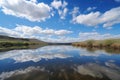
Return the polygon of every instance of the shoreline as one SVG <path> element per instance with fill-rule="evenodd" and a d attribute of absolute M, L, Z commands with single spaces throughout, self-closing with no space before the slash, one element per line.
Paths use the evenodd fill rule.
<path fill-rule="evenodd" d="M 89 40 L 81 42 L 78 42 L 72 43 L 72 46 L 76 47 L 87 48 L 89 50 L 96 50 L 94 49 L 104 50 L 108 52 L 115 52 L 120 53 L 120 39 L 108 39 L 104 40 Z"/>
<path fill-rule="evenodd" d="M 79 46 L 84 47 L 88 47 L 93 48 L 91 47 L 100 48 L 107 48 L 120 49 L 120 39 L 107 39 L 105 40 L 89 40 L 81 42 L 76 42 L 71 44 L 74 46 Z"/>

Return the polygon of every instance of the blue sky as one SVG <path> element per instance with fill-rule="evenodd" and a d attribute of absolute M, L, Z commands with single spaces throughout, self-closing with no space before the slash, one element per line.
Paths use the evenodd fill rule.
<path fill-rule="evenodd" d="M 68 42 L 81 41 L 91 39 L 99 39 L 116 38 L 120 38 L 120 12 L 120 0 L 0 0 L 0 35 L 5 35 L 14 37 L 33 38 L 34 38 L 49 42 Z"/>

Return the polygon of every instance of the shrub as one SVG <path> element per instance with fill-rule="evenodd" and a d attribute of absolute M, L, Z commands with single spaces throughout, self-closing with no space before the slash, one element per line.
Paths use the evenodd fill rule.
<path fill-rule="evenodd" d="M 114 42 L 114 40 L 105 40 L 104 43 L 106 47 L 110 47 Z"/>
<path fill-rule="evenodd" d="M 88 40 L 87 43 L 88 48 L 89 47 L 93 47 L 94 40 Z"/>

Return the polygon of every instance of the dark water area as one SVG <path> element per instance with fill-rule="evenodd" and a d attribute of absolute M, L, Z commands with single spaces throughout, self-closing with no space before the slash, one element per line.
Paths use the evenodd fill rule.
<path fill-rule="evenodd" d="M 118 51 L 118 53 L 111 51 L 108 52 L 104 50 L 94 50 L 83 48 L 79 48 L 71 46 L 67 46 L 61 45 L 62 46 L 53 45 L 51 46 L 46 46 L 35 49 L 28 49 L 16 50 L 12 50 L 8 51 L 0 52 L 0 80 L 120 80 L 120 55 Z"/>

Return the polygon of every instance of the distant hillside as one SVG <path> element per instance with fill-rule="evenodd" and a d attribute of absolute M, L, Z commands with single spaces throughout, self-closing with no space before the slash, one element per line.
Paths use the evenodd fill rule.
<path fill-rule="evenodd" d="M 34 39 L 22 38 L 17 38 L 6 36 L 0 35 L 0 41 L 5 41 L 3 40 L 7 41 L 11 40 L 10 41 L 12 40 L 15 41 L 13 40 L 18 41 L 25 41 L 38 42 L 44 42 L 36 39 Z"/>
<path fill-rule="evenodd" d="M 42 41 L 35 39 L 23 38 L 17 38 L 6 36 L 0 35 L 0 41 L 3 40 L 10 40 L 23 41 L 27 41 L 40 42 L 45 42 L 43 41 Z"/>
<path fill-rule="evenodd" d="M 26 47 L 24 46 L 34 45 L 38 45 L 42 46 L 48 44 L 46 42 L 35 39 L 21 38 L 17 38 L 11 37 L 0 35 L 0 48 L 11 47 L 24 47 L 22 46 Z"/>
<path fill-rule="evenodd" d="M 24 41 L 29 41 L 29 39 L 19 38 L 10 37 L 6 36 L 0 35 L 0 41 L 4 41 L 5 40 L 6 41 L 11 40 Z"/>

